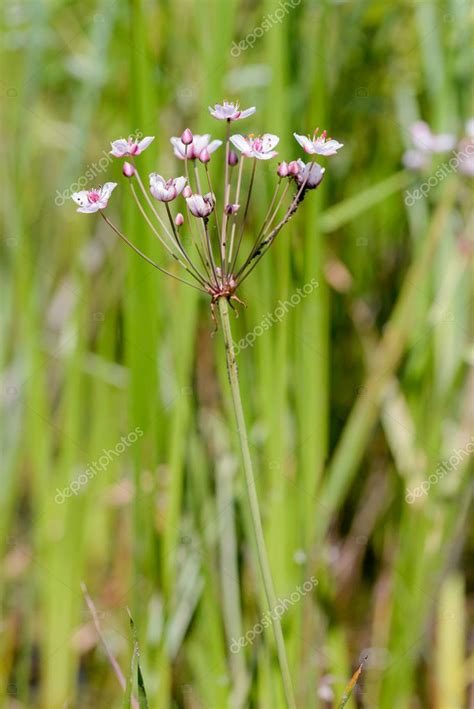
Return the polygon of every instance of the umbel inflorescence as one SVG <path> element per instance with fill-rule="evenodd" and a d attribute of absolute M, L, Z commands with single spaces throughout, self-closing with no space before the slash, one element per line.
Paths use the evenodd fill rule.
<path fill-rule="evenodd" d="M 165 269 L 140 251 L 104 213 L 111 195 L 118 183 L 108 182 L 98 188 L 74 193 L 71 198 L 79 205 L 78 212 L 99 213 L 115 233 L 137 253 L 157 269 L 209 295 L 213 312 L 217 299 L 225 297 L 231 305 L 233 300 L 241 302 L 235 292 L 271 246 L 278 234 L 300 206 L 307 192 L 318 187 L 326 170 L 313 160 L 305 164 L 301 159 L 278 163 L 275 188 L 262 224 L 255 236 L 252 246 L 242 259 L 241 253 L 252 196 L 256 191 L 255 181 L 258 162 L 270 160 L 279 154 L 274 150 L 280 140 L 278 136 L 266 133 L 260 136 L 231 134 L 231 123 L 255 114 L 255 106 L 241 112 L 238 104 L 225 101 L 209 109 L 213 117 L 226 123 L 225 158 L 222 173 L 222 197 L 218 200 L 214 191 L 208 166 L 215 153 L 222 145 L 222 140 L 211 140 L 210 134 L 196 135 L 186 128 L 181 136 L 170 139 L 175 154 L 183 168 L 184 175 L 166 178 L 157 173 L 150 173 L 146 189 L 135 159 L 155 140 L 151 135 L 139 141 L 133 138 L 115 140 L 110 153 L 117 158 L 128 158 L 123 164 L 123 175 L 129 180 L 132 196 L 144 221 L 169 255 L 185 272 L 186 279 Z M 293 135 L 307 155 L 332 156 L 341 148 L 342 144 L 328 137 L 326 131 L 316 130 L 312 136 Z"/>

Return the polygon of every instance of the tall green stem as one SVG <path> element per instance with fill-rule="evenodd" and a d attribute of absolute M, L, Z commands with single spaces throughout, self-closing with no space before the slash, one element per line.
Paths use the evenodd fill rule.
<path fill-rule="evenodd" d="M 296 708 L 293 692 L 291 678 L 279 616 L 273 612 L 277 604 L 277 600 L 266 549 L 249 445 L 240 391 L 237 366 L 229 316 L 229 310 L 227 300 L 222 297 L 218 301 L 226 352 L 227 366 L 233 404 L 239 438 L 246 481 L 246 490 L 249 504 L 259 563 L 265 593 L 271 617 L 287 704 L 292 709 Z"/>

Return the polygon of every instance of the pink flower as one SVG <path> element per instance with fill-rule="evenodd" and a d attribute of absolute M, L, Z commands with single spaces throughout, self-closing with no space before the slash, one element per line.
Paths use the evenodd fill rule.
<path fill-rule="evenodd" d="M 204 195 L 195 194 L 187 198 L 186 201 L 189 209 L 194 216 L 202 218 L 208 217 L 214 209 L 215 201 L 212 193 L 208 193 Z"/>
<path fill-rule="evenodd" d="M 304 184 L 306 189 L 313 189 L 317 187 L 323 179 L 325 171 L 317 162 L 311 162 L 306 164 L 301 160 L 297 160 L 298 172 L 294 177 L 299 188 Z"/>
<path fill-rule="evenodd" d="M 239 110 L 239 104 L 230 102 L 224 101 L 222 105 L 218 104 L 213 107 L 209 107 L 209 111 L 214 118 L 221 120 L 233 121 L 245 118 L 256 113 L 256 109 L 254 106 L 243 111 Z"/>
<path fill-rule="evenodd" d="M 121 139 L 111 142 L 112 149 L 109 153 L 116 157 L 122 157 L 128 155 L 133 156 L 138 155 L 148 147 L 154 139 L 154 136 L 148 136 L 139 141 L 134 140 L 132 136 L 127 139 L 129 140 Z"/>
<path fill-rule="evenodd" d="M 131 177 L 136 173 L 135 168 L 133 165 L 126 161 L 124 161 L 122 171 L 124 176 L 127 177 Z"/>
<path fill-rule="evenodd" d="M 169 180 L 165 180 L 162 176 L 156 173 L 152 173 L 149 175 L 150 183 L 150 193 L 158 200 L 164 202 L 169 202 L 175 199 L 178 195 L 182 193 L 187 181 L 185 177 L 170 178 Z"/>
<path fill-rule="evenodd" d="M 402 158 L 403 165 L 408 169 L 413 170 L 419 170 L 424 168 L 428 166 L 430 161 L 427 153 L 419 150 L 412 149 L 405 152 Z"/>
<path fill-rule="evenodd" d="M 192 142 L 188 145 L 186 151 L 186 146 L 182 141 L 181 137 L 174 137 L 170 138 L 170 141 L 173 146 L 174 154 L 179 158 L 184 160 L 186 156 L 190 159 L 194 159 L 198 158 L 201 152 L 206 148 L 209 153 L 214 152 L 223 142 L 219 140 L 211 140 L 210 134 L 205 134 L 203 135 L 194 135 Z"/>
<path fill-rule="evenodd" d="M 240 207 L 240 204 L 234 203 L 230 203 L 225 206 L 225 214 L 229 216 L 237 213 Z"/>
<path fill-rule="evenodd" d="M 423 121 L 418 121 L 410 126 L 410 132 L 413 143 L 416 148 L 427 153 L 435 153 L 446 152 L 452 149 L 456 143 L 456 139 L 454 135 L 446 133 L 442 134 L 434 134 L 427 123 Z"/>
<path fill-rule="evenodd" d="M 326 137 L 328 132 L 324 130 L 318 138 L 317 135 L 320 129 L 316 129 L 312 137 L 300 135 L 296 133 L 293 134 L 298 143 L 299 143 L 306 153 L 311 154 L 317 154 L 325 156 L 330 156 L 335 154 L 344 145 L 333 139 Z"/>
<path fill-rule="evenodd" d="M 80 206 L 77 210 L 77 212 L 88 213 L 93 213 L 106 208 L 111 194 L 117 185 L 117 183 L 111 182 L 107 182 L 103 186 L 89 190 L 85 190 L 78 192 L 72 194 L 71 198 Z"/>
<path fill-rule="evenodd" d="M 288 175 L 296 176 L 297 175 L 299 171 L 299 167 L 298 162 L 297 160 L 292 160 L 288 165 Z"/>
<path fill-rule="evenodd" d="M 184 145 L 189 145 L 192 143 L 193 139 L 193 135 L 190 129 L 186 128 L 183 132 L 181 136 L 181 140 Z"/>
<path fill-rule="evenodd" d="M 235 147 L 242 152 L 245 157 L 253 157 L 262 160 L 268 160 L 279 154 L 272 149 L 278 144 L 279 140 L 278 136 L 271 134 L 265 134 L 260 137 L 253 137 L 252 135 L 245 137 L 239 134 L 236 134 L 230 137 L 230 140 Z"/>

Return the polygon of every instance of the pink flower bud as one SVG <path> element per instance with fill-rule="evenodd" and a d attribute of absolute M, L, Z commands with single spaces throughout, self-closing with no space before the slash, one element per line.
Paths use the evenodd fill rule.
<path fill-rule="evenodd" d="M 288 166 L 288 164 L 284 161 L 278 165 L 277 173 L 279 177 L 287 177 L 289 173 Z"/>
<path fill-rule="evenodd" d="M 205 148 L 200 152 L 199 156 L 199 160 L 204 164 L 209 162 L 210 160 L 210 156 L 209 152 L 207 148 Z"/>
<path fill-rule="evenodd" d="M 231 150 L 229 153 L 228 160 L 229 167 L 230 166 L 235 166 L 238 162 L 238 158 L 237 153 Z"/>
<path fill-rule="evenodd" d="M 183 189 L 183 193 L 182 193 L 185 198 L 188 198 L 192 196 L 192 190 L 190 186 L 188 185 Z"/>
<path fill-rule="evenodd" d="M 299 171 L 299 167 L 297 161 L 291 161 L 288 165 L 288 174 L 291 175 L 297 175 Z"/>
<path fill-rule="evenodd" d="M 125 161 L 123 164 L 123 169 L 122 171 L 124 176 L 128 177 L 128 178 L 132 177 L 135 173 L 135 169 L 133 165 L 128 162 Z"/>
<path fill-rule="evenodd" d="M 181 140 L 184 145 L 190 145 L 193 141 L 193 135 L 190 129 L 186 128 L 184 132 L 182 133 Z"/>
<path fill-rule="evenodd" d="M 237 203 L 232 204 L 230 203 L 225 206 L 225 211 L 226 215 L 231 215 L 237 213 L 240 207 L 240 204 L 235 204 Z"/>
<path fill-rule="evenodd" d="M 182 213 L 177 213 L 176 217 L 175 218 L 175 225 L 178 227 L 182 226 L 184 222 L 184 218 Z"/>

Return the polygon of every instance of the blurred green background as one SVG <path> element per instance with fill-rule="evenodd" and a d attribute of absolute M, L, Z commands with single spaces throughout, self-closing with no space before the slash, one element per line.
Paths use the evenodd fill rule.
<path fill-rule="evenodd" d="M 105 642 L 128 679 L 135 645 L 126 608 L 134 619 L 149 707 L 284 707 L 272 633 L 264 631 L 236 653 L 230 643 L 260 622 L 264 607 L 255 566 L 220 335 L 213 337 L 208 300 L 157 273 L 120 245 L 97 217 L 77 214 L 68 196 L 81 175 L 90 187 L 121 176 L 118 160 L 103 171 L 110 141 L 138 130 L 157 139 L 141 158 L 145 169 L 172 175 L 178 168 L 168 140 L 186 127 L 222 138 L 222 126 L 210 117 L 207 107 L 227 97 L 259 111 L 235 130 L 280 134 L 279 158 L 302 157 L 291 133 L 308 133 L 318 125 L 346 146 L 326 163 L 326 177 L 239 293 L 249 306 L 233 324 L 237 339 L 252 331 L 278 304 L 314 278 L 319 286 L 238 356 L 267 542 L 278 595 L 283 600 L 314 575 L 318 583 L 281 617 L 299 707 L 336 707 L 354 669 L 367 656 L 361 681 L 346 707 L 455 709 L 473 704 L 473 636 L 468 633 L 472 560 L 468 520 L 473 488 L 467 452 L 473 423 L 473 348 L 469 344 L 472 250 L 472 185 L 454 170 L 408 207 L 405 192 L 429 177 L 443 158 L 438 155 L 425 177 L 403 170 L 401 156 L 410 143 L 408 125 L 422 117 L 434 130 L 463 135 L 465 122 L 472 114 L 472 3 L 468 1 L 304 0 L 290 2 L 230 0 L 99 0 L 92 2 L 5 0 L 2 6 L 1 94 L 2 124 L 2 449 L 0 496 L 0 705 L 10 708 L 129 707 L 80 588 L 86 583 Z M 134 242 L 155 258 L 160 255 L 122 186 L 113 194 L 109 211 Z M 249 232 L 260 225 L 271 194 L 276 161 L 261 164 Z M 116 450 L 71 498 L 59 494 L 103 456 Z M 435 473 L 457 450 L 463 452 L 444 476 Z M 418 499 L 408 494 L 435 474 Z"/>

